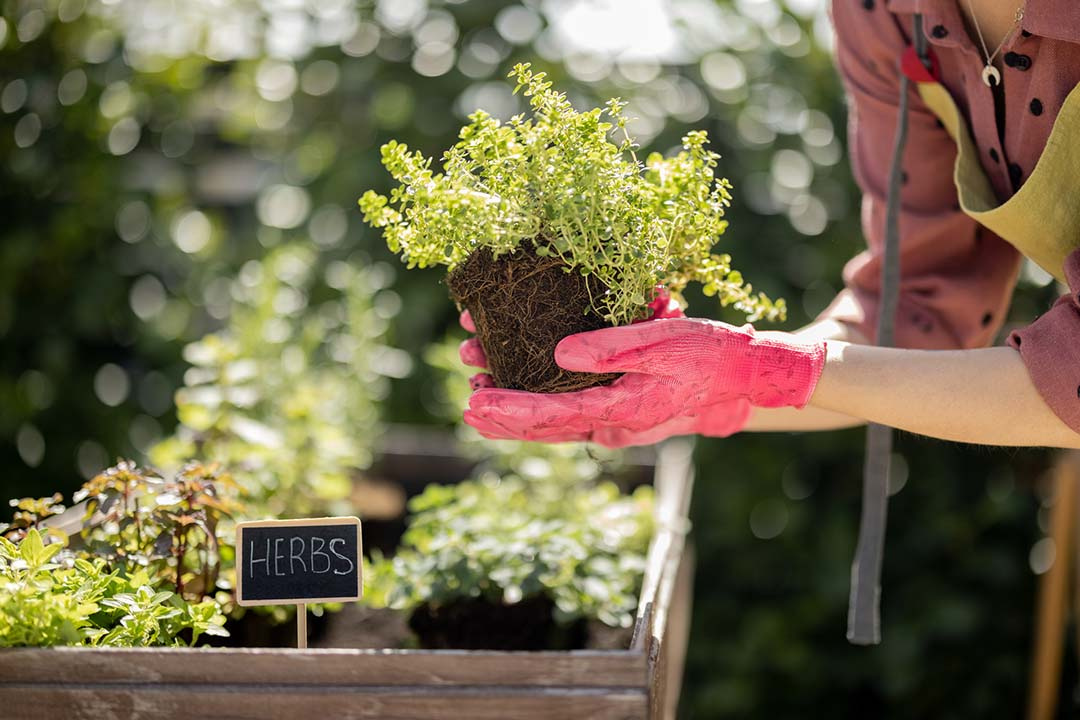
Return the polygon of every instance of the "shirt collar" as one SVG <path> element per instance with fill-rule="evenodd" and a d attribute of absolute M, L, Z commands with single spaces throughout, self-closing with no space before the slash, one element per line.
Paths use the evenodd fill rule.
<path fill-rule="evenodd" d="M 1021 29 L 1033 35 L 1080 44 L 1080 3 L 1075 0 L 1026 0 Z M 922 13 L 925 17 L 924 27 L 931 42 L 940 45 L 952 46 L 959 44 L 963 31 L 962 21 L 955 27 L 957 21 L 962 20 L 956 0 L 887 0 L 887 8 L 894 13 Z M 946 38 L 934 38 L 931 33 L 933 27 L 943 23 L 950 32 Z"/>
<path fill-rule="evenodd" d="M 1023 30 L 1035 35 L 1072 43 L 1080 44 L 1080 4 L 1074 0 L 1027 0 L 1021 25 Z"/>

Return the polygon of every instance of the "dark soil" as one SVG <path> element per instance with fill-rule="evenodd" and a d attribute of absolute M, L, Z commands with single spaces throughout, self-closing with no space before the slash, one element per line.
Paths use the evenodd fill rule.
<path fill-rule="evenodd" d="M 323 612 L 321 617 L 311 613 L 308 618 L 309 646 L 313 648 L 359 648 L 378 649 L 391 648 L 531 650 L 612 649 L 628 649 L 633 629 L 613 628 L 595 620 L 560 626 L 552 620 L 550 599 L 536 598 L 511 606 L 495 605 L 478 600 L 467 603 L 458 603 L 433 611 L 429 608 L 421 608 L 410 618 L 400 611 L 372 608 L 359 603 L 346 604 L 339 612 Z M 232 634 L 231 638 L 209 638 L 211 645 L 234 647 L 296 647 L 296 622 L 274 623 L 268 615 L 248 611 L 241 620 L 230 620 L 227 626 Z"/>
<path fill-rule="evenodd" d="M 481 599 L 461 600 L 441 607 L 421 606 L 415 610 L 409 620 L 409 626 L 417 634 L 421 647 L 432 649 L 544 650 L 563 650 L 585 647 L 588 629 L 584 620 L 565 626 L 557 625 L 552 616 L 553 602 L 545 596 L 536 596 L 511 605 L 494 604 Z"/>
<path fill-rule="evenodd" d="M 537 256 L 531 248 L 524 248 L 496 259 L 488 248 L 477 250 L 449 274 L 446 281 L 453 299 L 470 312 L 477 329 L 477 336 L 487 356 L 490 371 L 497 387 L 548 393 L 573 391 L 611 382 L 619 375 L 570 372 L 562 369 L 554 361 L 554 348 L 565 336 L 610 326 L 592 308 L 591 297 L 598 297 L 605 289 L 592 277 L 566 271 L 567 266 L 558 258 Z"/>

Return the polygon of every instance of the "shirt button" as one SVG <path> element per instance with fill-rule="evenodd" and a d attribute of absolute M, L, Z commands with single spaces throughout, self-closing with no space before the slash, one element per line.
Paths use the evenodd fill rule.
<path fill-rule="evenodd" d="M 944 38 L 949 34 L 947 29 L 942 25 L 937 25 L 932 28 L 931 33 L 934 38 L 940 39 Z"/>
<path fill-rule="evenodd" d="M 989 155 L 993 161 L 993 162 L 998 163 L 1000 159 L 998 153 L 994 147 L 989 150 Z"/>
<path fill-rule="evenodd" d="M 1015 68 L 1022 71 L 1028 70 L 1031 66 L 1032 62 L 1029 56 L 1012 52 L 1008 52 L 1004 57 L 1004 61 L 1007 66 Z"/>
<path fill-rule="evenodd" d="M 863 7 L 867 10 L 873 10 L 875 5 L 875 0 L 862 0 Z"/>
<path fill-rule="evenodd" d="M 1040 116 L 1043 111 L 1043 106 L 1041 102 L 1037 97 L 1030 102 L 1029 108 L 1031 113 L 1036 116 Z"/>

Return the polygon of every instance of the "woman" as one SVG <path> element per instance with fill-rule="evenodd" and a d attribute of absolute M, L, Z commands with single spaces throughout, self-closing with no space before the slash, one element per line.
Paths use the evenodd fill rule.
<path fill-rule="evenodd" d="M 868 421 L 942 439 L 990 445 L 1080 447 L 1080 3 L 1065 0 L 833 0 L 838 65 L 850 99 L 849 141 L 855 176 L 863 194 L 863 228 L 870 247 L 844 268 L 845 289 L 815 323 L 794 333 L 764 332 L 681 316 L 677 309 L 660 302 L 656 321 L 571 336 L 557 346 L 556 361 L 567 370 L 626 373 L 611 385 L 572 393 L 544 395 L 491 388 L 486 376 L 477 376 L 465 419 L 487 437 L 550 441 L 589 440 L 611 446 L 647 444 L 678 434 L 729 435 L 737 431 L 826 430 Z M 900 60 L 913 83 L 907 95 L 908 140 L 899 198 L 901 280 L 893 349 L 874 345 L 891 150 L 899 116 Z M 1071 289 L 1035 323 L 1010 335 L 1007 347 L 986 348 L 1002 323 L 1024 253 Z M 922 14 L 930 68 L 910 62 L 914 13 Z M 484 366 L 483 351 L 474 339 L 461 346 L 464 362 Z"/>

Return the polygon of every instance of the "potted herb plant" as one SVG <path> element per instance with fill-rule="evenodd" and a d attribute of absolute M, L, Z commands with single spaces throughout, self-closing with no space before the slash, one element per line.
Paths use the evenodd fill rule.
<path fill-rule="evenodd" d="M 632 496 L 623 496 L 611 481 L 587 487 L 552 476 L 531 479 L 493 473 L 452 486 L 431 486 L 409 503 L 413 516 L 396 555 L 373 563 L 367 602 L 404 611 L 421 647 L 514 650 L 571 649 L 585 647 L 603 627 L 590 627 L 590 622 L 628 630 L 633 624 L 648 547 L 653 534 L 652 487 L 642 485 Z"/>
<path fill-rule="evenodd" d="M 566 335 L 644 318 L 653 289 L 661 285 L 677 296 L 691 282 L 701 283 L 706 294 L 746 312 L 752 319 L 782 317 L 785 305 L 753 290 L 731 266 L 729 257 L 712 251 L 727 225 L 724 215 L 730 200 L 728 181 L 716 177 L 718 155 L 708 149 L 705 131 L 688 132 L 681 151 L 668 158 L 654 152 L 640 162 L 621 100 L 611 99 L 604 107 L 580 112 L 540 74 L 521 63 L 509 74 L 530 101 L 532 116 L 518 115 L 504 123 L 478 109 L 460 133 L 460 141 L 443 155 L 443 172 L 434 172 L 431 159 L 393 140 L 382 147 L 382 162 L 398 185 L 387 197 L 370 190 L 359 199 L 366 223 L 382 229 L 388 246 L 411 267 L 447 266 L 451 298 L 470 312 L 497 386 L 543 392 L 569 391 L 614 378 L 566 371 L 554 363 L 554 346 Z"/>

